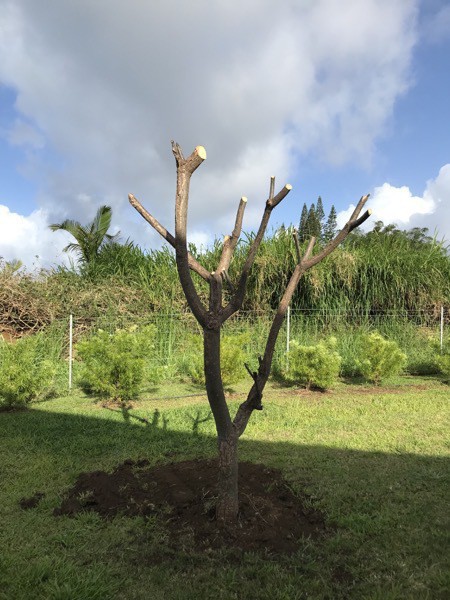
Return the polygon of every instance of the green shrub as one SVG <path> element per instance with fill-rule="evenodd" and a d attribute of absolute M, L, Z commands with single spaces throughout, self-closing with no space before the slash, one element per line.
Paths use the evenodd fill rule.
<path fill-rule="evenodd" d="M 5 410 L 24 407 L 32 401 L 49 394 L 52 385 L 55 372 L 55 365 L 49 360 L 41 358 L 47 355 L 45 348 L 45 342 L 41 333 L 19 339 L 14 343 L 6 343 L 0 335 L 0 409 Z"/>
<path fill-rule="evenodd" d="M 360 374 L 366 379 L 378 385 L 382 382 L 382 380 L 400 373 L 406 364 L 407 357 L 399 348 L 396 342 L 387 340 L 377 332 L 373 332 L 364 336 L 364 344 L 361 351 L 361 355 L 356 362 L 356 366 Z"/>
<path fill-rule="evenodd" d="M 142 384 L 145 378 L 150 382 L 155 383 L 158 378 L 158 370 L 150 367 L 149 362 L 145 360 L 152 353 L 155 330 L 154 326 L 147 326 L 138 331 L 136 327 L 126 330 L 118 330 L 112 334 L 100 329 L 88 339 L 78 343 L 76 347 L 77 356 L 82 360 L 80 383 L 85 390 L 100 397 L 122 402 L 136 398 L 141 390 Z"/>
<path fill-rule="evenodd" d="M 221 344 L 221 374 L 224 387 L 228 388 L 240 381 L 246 374 L 245 368 L 246 356 L 244 348 L 248 342 L 249 334 L 237 334 L 223 336 Z M 188 346 L 180 365 L 182 371 L 196 384 L 201 385 L 205 385 L 203 350 L 203 339 L 199 336 L 190 336 L 188 339 Z"/>
<path fill-rule="evenodd" d="M 442 354 L 440 353 L 436 354 L 435 362 L 437 367 L 446 380 L 450 382 L 450 347 L 444 348 L 444 352 Z M 440 352 L 440 347 L 438 351 Z"/>
<path fill-rule="evenodd" d="M 341 357 L 335 349 L 337 342 L 335 338 L 330 338 L 329 340 L 320 342 L 318 344 L 309 346 L 301 345 L 294 340 L 290 345 L 290 350 L 288 354 L 289 368 L 287 378 L 297 383 L 305 385 L 308 388 L 312 387 L 322 389 L 326 389 L 332 386 L 337 380 L 339 375 L 341 363 Z"/>

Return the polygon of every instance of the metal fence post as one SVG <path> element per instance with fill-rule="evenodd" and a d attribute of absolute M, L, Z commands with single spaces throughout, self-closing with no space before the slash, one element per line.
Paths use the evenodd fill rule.
<path fill-rule="evenodd" d="M 72 369 L 73 347 L 73 316 L 74 315 L 70 314 L 69 321 L 69 390 L 71 390 L 72 386 Z"/>
<path fill-rule="evenodd" d="M 445 307 L 441 306 L 440 321 L 440 345 L 441 355 L 443 352 L 443 348 L 444 328 L 444 308 Z"/>
<path fill-rule="evenodd" d="M 287 309 L 287 323 L 286 344 L 286 370 L 289 371 L 289 360 L 290 338 L 290 323 L 291 311 L 290 304 Z"/>

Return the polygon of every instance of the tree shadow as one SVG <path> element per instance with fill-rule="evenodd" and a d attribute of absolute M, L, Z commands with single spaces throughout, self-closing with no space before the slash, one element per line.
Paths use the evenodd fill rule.
<path fill-rule="evenodd" d="M 396 451 L 390 453 L 366 451 L 320 445 L 252 440 L 244 437 L 240 443 L 240 460 L 258 463 L 281 470 L 291 490 L 314 508 L 325 512 L 334 543 L 350 568 L 358 569 L 358 562 L 379 560 L 376 556 L 409 557 L 420 571 L 430 568 L 430 562 L 436 559 L 436 548 L 445 548 L 444 510 L 446 499 L 450 459 L 446 457 L 418 455 Z M 189 432 L 169 428 L 169 421 L 157 408 L 146 422 L 127 411 L 109 409 L 102 418 L 67 412 L 58 413 L 42 410 L 42 406 L 20 413 L 0 413 L 1 441 L 6 450 L 20 447 L 12 463 L 10 458 L 0 467 L 5 475 L 2 484 L 7 502 L 18 504 L 21 497 L 47 493 L 49 516 L 80 473 L 99 470 L 110 472 L 128 460 L 138 461 L 145 459 L 151 465 L 163 465 L 181 460 L 216 456 L 217 442 L 215 436 L 202 434 L 201 426 L 212 419 L 200 411 L 184 416 L 190 421 Z M 27 527 L 25 521 L 16 527 Z M 39 454 L 43 460 L 34 460 Z M 386 568 L 382 561 L 380 569 Z"/>
<path fill-rule="evenodd" d="M 134 421 L 145 424 L 145 426 L 153 428 L 158 428 L 162 418 L 162 430 L 167 431 L 169 420 L 164 414 L 161 415 L 160 411 L 156 408 L 153 412 L 151 419 L 146 418 L 138 415 L 133 414 L 130 412 L 133 407 L 124 403 L 118 408 L 114 408 L 110 406 L 106 405 L 103 406 L 105 409 L 122 415 L 125 423 L 130 424 Z"/>
<path fill-rule="evenodd" d="M 200 433 L 199 430 L 199 426 L 202 424 L 213 420 L 213 416 L 211 411 L 208 411 L 207 416 L 202 416 L 202 411 L 197 409 L 195 416 L 189 415 L 188 416 L 192 422 L 192 434 L 197 437 Z"/>

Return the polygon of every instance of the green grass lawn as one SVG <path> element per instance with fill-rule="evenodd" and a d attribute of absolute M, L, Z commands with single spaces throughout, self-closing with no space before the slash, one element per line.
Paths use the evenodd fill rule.
<path fill-rule="evenodd" d="M 147 458 L 152 464 L 215 455 L 214 422 L 201 423 L 197 434 L 192 433 L 195 419 L 208 413 L 205 397 L 180 398 L 184 389 L 170 386 L 137 403 L 126 421 L 120 411 L 106 409 L 91 399 L 76 394 L 32 405 L 29 411 L 0 414 L 0 600 L 199 599 L 251 599 L 344 598 L 389 600 L 448 598 L 449 512 L 448 387 L 435 380 L 402 379 L 380 389 L 344 384 L 328 394 L 284 390 L 273 385 L 265 395 L 265 411 L 255 413 L 240 444 L 240 458 L 280 468 L 295 492 L 308 494 L 310 504 L 324 512 L 331 534 L 320 540 L 301 539 L 297 554 L 275 558 L 248 554 L 236 561 L 223 550 L 204 555 L 169 552 L 161 522 L 120 516 L 108 522 L 89 512 L 74 518 L 52 516 L 52 512 L 81 471 L 110 470 L 125 459 Z M 18 501 L 39 491 L 46 494 L 35 509 L 23 510 Z M 144 417 L 154 423 L 148 427 L 133 416 Z M 155 550 L 166 558 L 155 565 Z M 237 403 L 240 397 L 230 397 L 230 403 Z"/>

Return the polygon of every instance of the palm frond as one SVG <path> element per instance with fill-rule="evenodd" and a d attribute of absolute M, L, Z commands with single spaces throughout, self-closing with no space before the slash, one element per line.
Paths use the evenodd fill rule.
<path fill-rule="evenodd" d="M 69 219 L 65 219 L 62 223 L 49 225 L 49 228 L 53 231 L 61 230 L 66 231 L 72 235 L 76 238 L 79 234 L 80 230 L 83 229 L 81 224 L 77 221 Z"/>
<path fill-rule="evenodd" d="M 112 214 L 112 210 L 110 206 L 104 205 L 98 209 L 93 221 L 91 225 L 91 232 L 97 234 L 103 238 L 106 234 L 111 224 Z"/>

